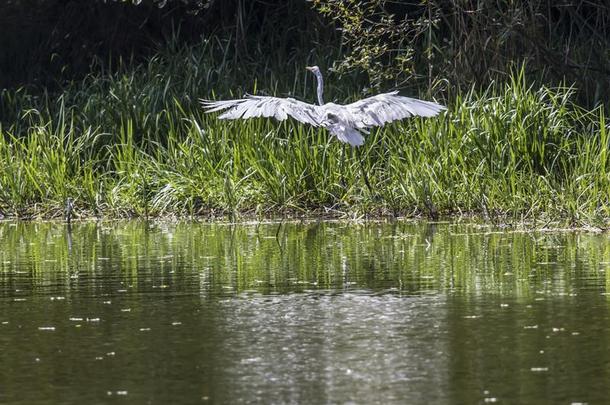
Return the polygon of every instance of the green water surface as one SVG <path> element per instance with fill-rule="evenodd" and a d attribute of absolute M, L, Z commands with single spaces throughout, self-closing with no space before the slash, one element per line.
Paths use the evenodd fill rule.
<path fill-rule="evenodd" d="M 372 223 L 327 223 L 240 225 L 185 223 L 116 222 L 66 225 L 58 223 L 0 223 L 0 403 L 15 404 L 151 403 L 155 404 L 232 403 L 482 404 L 487 403 L 534 404 L 610 403 L 610 236 L 575 232 L 529 232 L 504 230 L 472 224 Z"/>

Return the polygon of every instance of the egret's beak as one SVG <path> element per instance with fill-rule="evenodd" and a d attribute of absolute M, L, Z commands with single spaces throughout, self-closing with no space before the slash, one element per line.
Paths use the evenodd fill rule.
<path fill-rule="evenodd" d="M 308 66 L 306 67 L 304 68 L 309 71 L 313 71 L 313 67 Z"/>

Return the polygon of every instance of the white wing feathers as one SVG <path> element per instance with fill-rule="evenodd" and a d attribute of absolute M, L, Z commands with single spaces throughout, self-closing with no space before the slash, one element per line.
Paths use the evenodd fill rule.
<path fill-rule="evenodd" d="M 447 108 L 436 103 L 407 97 L 399 96 L 397 91 L 372 96 L 344 106 L 346 110 L 352 118 L 355 126 L 361 129 L 377 126 L 382 126 L 387 123 L 398 120 L 415 116 L 430 117 L 438 115 L 442 111 Z"/>
<path fill-rule="evenodd" d="M 320 126 L 323 119 L 320 113 L 318 106 L 309 104 L 290 98 L 284 98 L 261 96 L 246 95 L 246 98 L 233 100 L 219 101 L 213 101 L 201 100 L 203 107 L 209 112 L 214 112 L 223 110 L 227 110 L 218 117 L 220 119 L 245 119 L 255 117 L 273 117 L 280 121 L 285 120 L 289 116 L 301 122 L 315 126 Z"/>

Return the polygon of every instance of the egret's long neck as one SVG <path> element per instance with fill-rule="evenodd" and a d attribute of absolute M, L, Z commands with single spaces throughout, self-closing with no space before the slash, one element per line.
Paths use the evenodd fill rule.
<path fill-rule="evenodd" d="M 317 71 L 315 75 L 317 80 L 317 94 L 319 106 L 324 104 L 323 97 L 323 78 L 321 72 Z"/>

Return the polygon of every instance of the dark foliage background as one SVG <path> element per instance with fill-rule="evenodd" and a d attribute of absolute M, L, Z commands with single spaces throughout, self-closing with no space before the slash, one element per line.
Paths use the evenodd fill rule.
<path fill-rule="evenodd" d="M 77 78 L 93 70 L 116 68 L 120 63 L 140 61 L 162 48 L 166 43 L 176 39 L 187 44 L 202 40 L 202 36 L 228 39 L 233 43 L 234 58 L 262 58 L 276 52 L 286 54 L 297 49 L 312 48 L 321 37 L 330 40 L 336 39 L 334 31 L 308 3 L 302 0 L 271 0 L 167 1 L 147 0 L 139 2 L 91 0 L 7 0 L 0 3 L 0 88 L 27 85 L 51 86 Z"/>
<path fill-rule="evenodd" d="M 318 10 L 342 28 L 347 51 L 346 57 L 335 64 L 342 72 L 355 68 L 368 72 L 372 85 L 380 86 L 389 79 L 400 85 L 406 83 L 419 83 L 418 87 L 431 88 L 440 85 L 448 90 L 468 88 L 474 83 L 484 86 L 494 80 L 506 81 L 512 66 L 526 64 L 527 77 L 549 84 L 576 84 L 581 100 L 590 106 L 605 102 L 610 88 L 610 3 L 606 0 L 438 0 L 416 1 L 370 0 L 355 2 L 324 0 L 311 0 Z"/>
<path fill-rule="evenodd" d="M 307 55 L 322 47 L 335 47 L 341 56 L 325 63 L 339 72 L 354 71 L 368 75 L 363 87 L 415 87 L 442 92 L 467 88 L 475 82 L 483 86 L 493 80 L 502 80 L 511 67 L 526 62 L 527 75 L 548 84 L 576 84 L 581 102 L 589 106 L 603 104 L 610 89 L 610 4 L 605 0 L 477 0 L 371 0 L 353 1 L 331 0 L 91 0 L 6 0 L 0 4 L 0 89 L 22 86 L 52 88 L 66 81 L 77 79 L 85 74 L 143 60 L 163 47 L 170 39 L 180 43 L 195 43 L 204 37 L 230 42 L 231 57 L 251 70 L 276 55 L 284 57 L 306 59 Z"/>

